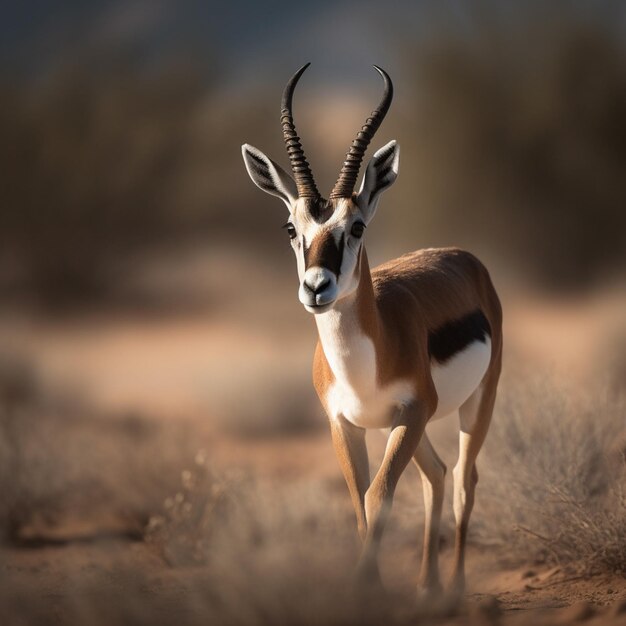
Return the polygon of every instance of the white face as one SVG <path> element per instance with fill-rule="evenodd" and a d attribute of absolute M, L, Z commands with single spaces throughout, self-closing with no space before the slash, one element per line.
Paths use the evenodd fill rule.
<path fill-rule="evenodd" d="M 262 190 L 281 199 L 289 209 L 289 219 L 285 225 L 296 257 L 300 282 L 299 299 L 308 312 L 318 314 L 327 311 L 338 301 L 355 292 L 359 282 L 360 258 L 363 246 L 363 234 L 366 226 L 374 215 L 381 193 L 395 182 L 398 173 L 399 149 L 395 141 L 391 141 L 376 152 L 369 162 L 360 190 L 356 196 L 328 201 L 299 198 L 295 182 L 281 167 L 257 149 L 247 144 L 242 145 L 242 151 L 247 170 L 254 183 Z"/>
<path fill-rule="evenodd" d="M 296 256 L 300 284 L 298 292 L 299 299 L 307 311 L 314 313 L 322 313 L 332 308 L 335 302 L 355 292 L 359 281 L 359 257 L 362 249 L 366 218 L 355 203 L 349 199 L 339 199 L 332 213 L 325 221 L 314 219 L 306 205 L 306 201 L 298 201 L 285 226 L 290 238 L 292 247 Z"/>

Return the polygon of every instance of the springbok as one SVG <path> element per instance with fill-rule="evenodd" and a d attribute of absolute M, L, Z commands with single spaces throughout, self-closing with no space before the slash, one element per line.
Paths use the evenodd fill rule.
<path fill-rule="evenodd" d="M 475 463 L 490 424 L 501 367 L 502 341 L 502 316 L 500 303 L 485 266 L 471 254 L 458 248 L 426 249 L 410 253 L 370 270 L 364 244 L 364 232 L 375 213 L 381 193 L 393 184 L 398 174 L 399 146 L 393 140 L 374 153 L 368 165 L 358 194 L 353 192 L 364 153 L 388 111 L 394 90 L 387 72 L 374 65 L 384 82 L 384 96 L 352 143 L 328 200 L 320 196 L 296 131 L 292 114 L 292 96 L 307 63 L 289 81 L 282 97 L 281 124 L 294 178 L 259 150 L 245 143 L 241 148 L 249 176 L 260 189 L 283 200 L 290 213 L 285 227 L 297 260 L 300 302 L 314 315 L 319 337 L 314 357 L 313 376 L 315 389 L 329 418 L 334 447 L 352 498 L 363 548 L 358 571 L 365 580 L 379 582 L 378 551 L 397 482 L 411 459 L 416 463 L 422 478 L 425 507 L 425 532 L 419 587 L 439 591 L 438 544 L 446 468 L 424 432 L 428 422 L 458 411 L 460 416 L 459 457 L 453 472 L 456 530 L 452 588 L 461 593 L 465 585 L 464 562 L 465 544 L 478 476 Z M 365 436 L 366 429 L 390 429 L 382 464 L 371 482 Z"/>

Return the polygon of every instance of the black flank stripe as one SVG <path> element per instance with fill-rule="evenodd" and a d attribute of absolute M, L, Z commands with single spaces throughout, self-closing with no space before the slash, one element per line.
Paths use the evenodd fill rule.
<path fill-rule="evenodd" d="M 440 363 L 445 362 L 475 341 L 486 342 L 486 336 L 491 336 L 490 324 L 482 311 L 478 309 L 458 319 L 446 323 L 434 331 L 429 332 L 428 341 L 428 346 L 430 357 Z"/>

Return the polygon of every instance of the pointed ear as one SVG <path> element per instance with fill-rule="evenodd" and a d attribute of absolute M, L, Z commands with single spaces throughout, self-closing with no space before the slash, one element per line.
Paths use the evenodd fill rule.
<path fill-rule="evenodd" d="M 371 159 L 367 167 L 360 190 L 357 196 L 357 203 L 367 220 L 372 218 L 375 211 L 378 200 L 382 192 L 392 185 L 397 178 L 399 162 L 399 147 L 396 141 L 392 140 L 376 152 Z"/>
<path fill-rule="evenodd" d="M 262 152 L 256 148 L 245 143 L 242 147 L 242 152 L 246 168 L 251 179 L 262 190 L 283 200 L 291 210 L 298 197 L 296 185 L 292 177 L 283 170 L 280 166 L 270 159 Z"/>

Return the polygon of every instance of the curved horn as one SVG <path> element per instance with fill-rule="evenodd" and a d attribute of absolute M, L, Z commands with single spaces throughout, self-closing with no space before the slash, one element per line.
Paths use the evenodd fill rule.
<path fill-rule="evenodd" d="M 384 82 L 384 91 L 383 96 L 378 106 L 367 119 L 365 124 L 358 133 L 347 154 L 338 179 L 330 195 L 331 199 L 351 197 L 365 152 L 374 135 L 384 119 L 389 109 L 393 96 L 393 86 L 390 78 L 386 72 L 375 64 L 374 67 L 382 77 Z"/>
<path fill-rule="evenodd" d="M 311 170 L 306 158 L 296 131 L 291 110 L 293 93 L 300 77 L 311 63 L 307 63 L 296 72 L 287 84 L 283 93 L 281 108 L 281 123 L 285 142 L 296 184 L 299 197 L 320 197 L 319 192 L 315 184 Z"/>

